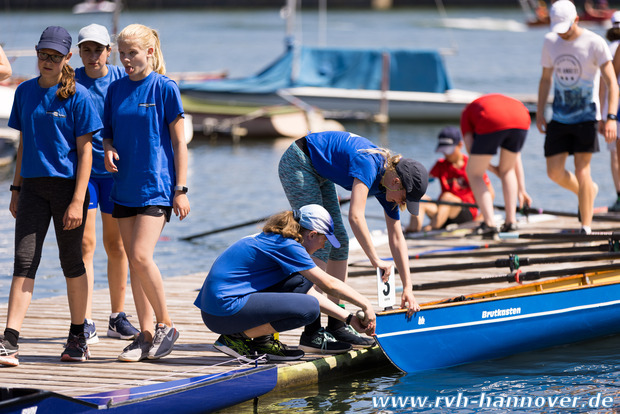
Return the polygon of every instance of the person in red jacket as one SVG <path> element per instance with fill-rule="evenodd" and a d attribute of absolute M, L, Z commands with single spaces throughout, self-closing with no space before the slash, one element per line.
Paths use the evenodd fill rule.
<path fill-rule="evenodd" d="M 531 122 L 529 111 L 519 100 L 500 94 L 484 95 L 467 105 L 461 115 L 461 132 L 470 157 L 466 168 L 466 172 L 473 192 L 484 219 L 483 223 L 476 229 L 475 233 L 492 237 L 498 232 L 494 221 L 493 198 L 483 178 L 486 170 L 490 168 L 492 158 L 501 147 L 499 165 L 492 168 L 501 180 L 505 207 L 505 221 L 500 230 L 504 232 L 516 230 L 516 205 L 531 205 L 531 199 L 525 189 L 524 176 L 520 153 L 526 138 Z"/>

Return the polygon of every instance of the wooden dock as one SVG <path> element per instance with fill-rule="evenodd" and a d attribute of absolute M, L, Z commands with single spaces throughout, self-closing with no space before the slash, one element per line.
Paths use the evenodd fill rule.
<path fill-rule="evenodd" d="M 66 295 L 33 301 L 27 313 L 20 339 L 20 366 L 14 368 L 2 367 L 2 386 L 37 388 L 74 396 L 157 383 L 238 369 L 242 366 L 237 361 L 214 349 L 212 345 L 218 335 L 209 331 L 203 324 L 199 310 L 192 304 L 207 273 L 165 279 L 168 307 L 172 318 L 181 335 L 170 355 L 160 360 L 135 363 L 118 362 L 117 356 L 129 342 L 106 337 L 109 302 L 108 291 L 104 289 L 94 292 L 93 314 L 101 342 L 90 346 L 92 358 L 84 363 L 64 363 L 60 358 L 69 328 L 68 306 Z M 528 240 L 492 241 L 466 236 L 467 230 L 456 230 L 407 240 L 412 254 L 469 246 L 500 245 L 508 248 L 527 248 Z M 316 362 L 323 355 L 307 354 L 302 360 L 279 365 L 278 369 L 291 367 L 286 376 L 279 379 L 276 390 L 317 381 L 322 373 L 307 367 L 317 366 Z M 509 268 L 460 270 L 452 272 L 412 273 L 414 284 L 509 273 Z M 575 218 L 565 218 L 532 216 L 530 222 L 520 224 L 519 232 L 556 232 L 562 229 L 578 229 L 579 224 Z M 419 303 L 458 296 L 464 294 L 506 287 L 507 283 L 487 284 L 414 292 Z M 377 347 L 372 350 L 328 357 L 337 362 L 347 360 L 340 368 L 347 369 L 368 369 L 368 360 L 383 364 L 389 363 Z M 413 259 L 409 262 L 413 267 L 455 263 L 471 263 L 509 257 L 505 255 L 486 258 L 469 257 L 467 252 L 454 251 L 454 258 Z M 370 298 L 373 303 L 377 303 L 376 276 L 349 277 L 349 284 Z M 362 250 L 352 250 L 350 262 L 358 264 L 350 267 L 351 271 L 372 270 L 367 266 Z M 287 345 L 297 346 L 301 329 L 280 334 L 280 340 Z M 560 263 L 532 267 L 523 271 L 578 267 L 584 264 Z M 381 256 L 390 256 L 383 235 L 376 234 L 376 241 Z M 608 230 L 617 227 L 614 222 L 594 221 L 594 230 Z M 135 315 L 131 294 L 127 294 L 126 313 Z M 7 304 L 0 306 L 0 315 L 6 315 Z M 347 309 L 354 311 L 355 307 L 347 304 Z M 138 318 L 130 318 L 136 325 Z M 519 256 L 530 256 L 525 252 Z M 562 243 L 564 247 L 573 245 Z"/>

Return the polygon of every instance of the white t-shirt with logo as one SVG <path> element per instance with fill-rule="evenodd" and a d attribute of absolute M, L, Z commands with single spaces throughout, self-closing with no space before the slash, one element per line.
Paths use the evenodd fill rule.
<path fill-rule="evenodd" d="M 582 34 L 575 39 L 567 41 L 552 32 L 546 34 L 542 51 L 541 65 L 545 68 L 554 68 L 554 88 L 553 113 L 552 120 L 566 124 L 574 124 L 582 122 L 600 120 L 599 99 L 598 95 L 600 66 L 613 58 L 603 37 L 583 28 Z"/>

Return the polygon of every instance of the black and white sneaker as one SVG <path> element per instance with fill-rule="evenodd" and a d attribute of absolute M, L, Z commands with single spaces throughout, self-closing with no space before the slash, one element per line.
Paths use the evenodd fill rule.
<path fill-rule="evenodd" d="M 267 335 L 259 337 L 253 339 L 250 345 L 251 351 L 256 355 L 266 355 L 270 361 L 288 361 L 297 360 L 303 357 L 305 354 L 303 350 L 290 348 L 283 344 L 278 340 L 274 338 L 274 335 Z"/>
<path fill-rule="evenodd" d="M 352 345 L 348 343 L 338 341 L 329 333 L 324 329 L 322 328 L 313 334 L 307 335 L 305 331 L 301 334 L 299 349 L 309 353 L 336 354 L 344 353 L 349 351 L 352 349 Z"/>
<path fill-rule="evenodd" d="M 83 333 L 76 335 L 69 333 L 67 341 L 65 345 L 65 349 L 61 355 L 61 361 L 70 362 L 84 362 L 90 358 L 90 354 L 86 339 Z"/>
<path fill-rule="evenodd" d="M 494 239 L 498 236 L 498 231 L 497 227 L 492 226 L 488 226 L 485 222 L 482 222 L 479 226 L 475 228 L 472 232 L 473 235 L 477 235 L 482 236 L 483 239 Z"/>
<path fill-rule="evenodd" d="M 115 318 L 109 317 L 109 324 L 107 334 L 108 337 L 116 338 L 124 340 L 131 340 L 135 339 L 139 335 L 140 331 L 131 324 L 127 318 L 126 312 L 119 312 Z"/>
<path fill-rule="evenodd" d="M 331 334 L 337 341 L 343 342 L 351 344 L 355 348 L 366 348 L 374 346 L 376 342 L 374 338 L 369 337 L 365 337 L 359 334 L 354 328 L 349 325 L 345 325 L 337 329 L 333 329 L 327 328 L 327 332 Z"/>

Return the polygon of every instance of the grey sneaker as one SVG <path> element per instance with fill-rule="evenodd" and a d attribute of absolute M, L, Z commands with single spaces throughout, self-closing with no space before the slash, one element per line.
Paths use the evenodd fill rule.
<path fill-rule="evenodd" d="M 171 353 L 173 346 L 179 336 L 179 332 L 174 326 L 168 327 L 162 323 L 157 323 L 152 346 L 148 353 L 148 359 L 158 359 Z"/>
<path fill-rule="evenodd" d="M 86 343 L 90 345 L 90 344 L 94 344 L 99 342 L 99 338 L 97 334 L 96 327 L 94 321 L 86 319 L 85 318 L 84 325 L 84 334 L 86 339 Z"/>
<path fill-rule="evenodd" d="M 108 337 L 116 338 L 124 340 L 133 340 L 139 335 L 140 331 L 131 324 L 127 318 L 127 315 L 123 312 L 119 312 L 116 318 L 109 317 L 109 324 L 107 334 Z"/>
<path fill-rule="evenodd" d="M 4 335 L 0 335 L 0 365 L 15 367 L 19 365 L 18 353 L 19 347 L 11 345 L 10 342 L 5 339 Z"/>
<path fill-rule="evenodd" d="M 148 353 L 152 346 L 152 343 L 145 340 L 143 333 L 140 333 L 137 337 L 131 344 L 124 348 L 123 352 L 118 356 L 118 361 L 131 362 L 138 362 L 148 357 Z"/>
<path fill-rule="evenodd" d="M 349 325 L 345 325 L 341 327 L 333 330 L 328 328 L 327 332 L 331 334 L 337 341 L 344 342 L 351 344 L 355 348 L 366 348 L 371 347 L 375 345 L 375 339 L 370 337 L 366 337 L 359 334 L 354 328 Z"/>
<path fill-rule="evenodd" d="M 322 328 L 320 330 L 311 335 L 307 335 L 306 332 L 303 332 L 300 339 L 299 349 L 311 353 L 334 354 L 344 353 L 349 351 L 352 349 L 352 345 L 348 343 L 338 341 L 329 333 Z"/>

